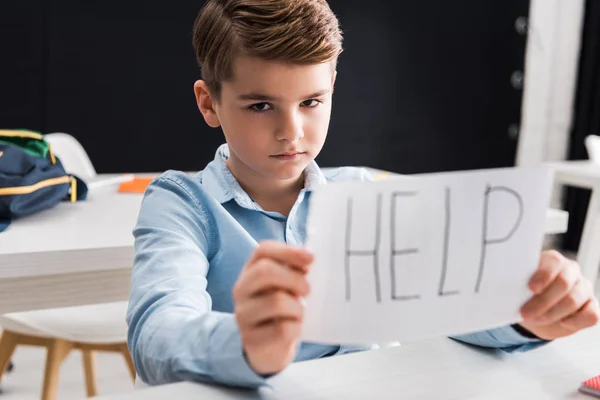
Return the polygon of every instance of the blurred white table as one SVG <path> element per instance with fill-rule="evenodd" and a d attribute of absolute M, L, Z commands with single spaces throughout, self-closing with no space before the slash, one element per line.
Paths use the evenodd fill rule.
<path fill-rule="evenodd" d="M 180 383 L 141 389 L 132 393 L 97 398 L 106 400 L 211 399 L 325 400 L 404 399 L 521 399 L 533 400 L 556 399 L 593 399 L 576 391 L 582 382 L 600 373 L 600 328 L 596 327 L 579 333 L 569 338 L 561 339 L 530 352 L 509 354 L 496 350 L 482 349 L 462 344 L 446 338 L 438 338 L 395 347 L 292 364 L 281 374 L 270 380 L 271 388 L 263 388 L 258 391 L 245 391 L 194 383 Z"/>
<path fill-rule="evenodd" d="M 16 221 L 4 232 L 0 234 L 0 314 L 16 311 L 125 300 L 128 298 L 130 276 L 133 260 L 133 243 L 132 230 L 136 222 L 143 195 L 116 193 L 116 186 L 91 192 L 88 200 L 77 203 L 61 203 L 55 208 Z M 546 222 L 546 234 L 564 233 L 567 227 L 568 213 L 558 210 L 548 210 Z"/>
<path fill-rule="evenodd" d="M 0 313 L 34 309 L 125 300 L 128 296 L 133 254 L 133 243 L 132 230 L 135 224 L 143 196 L 139 194 L 119 194 L 116 185 L 90 192 L 88 199 L 77 203 L 62 203 L 54 208 L 13 222 L 6 231 L 0 233 Z"/>

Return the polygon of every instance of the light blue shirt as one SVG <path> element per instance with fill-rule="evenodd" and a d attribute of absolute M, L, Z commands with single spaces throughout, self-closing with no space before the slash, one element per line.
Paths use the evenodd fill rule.
<path fill-rule="evenodd" d="M 257 387 L 266 383 L 266 378 L 255 373 L 244 359 L 238 327 L 233 312 L 232 289 L 243 266 L 260 241 L 271 239 L 302 247 L 306 237 L 306 222 L 311 189 L 328 182 L 370 179 L 365 169 L 345 167 L 323 172 L 313 161 L 305 171 L 305 185 L 287 218 L 280 213 L 265 211 L 246 194 L 227 167 L 228 147 L 224 145 L 218 149 L 215 159 L 204 170 L 193 176 L 180 172 L 168 171 L 152 183 L 146 192 L 135 229 L 135 256 L 128 313 L 128 342 L 138 375 L 147 384 L 161 384 L 184 380 L 222 383 L 235 386 Z M 543 341 L 525 338 L 509 326 L 462 336 L 455 339 L 482 346 L 502 348 L 508 351 L 525 350 L 538 346 Z M 300 343 L 294 361 L 306 360 L 364 350 L 372 347 L 322 345 L 314 343 Z"/>

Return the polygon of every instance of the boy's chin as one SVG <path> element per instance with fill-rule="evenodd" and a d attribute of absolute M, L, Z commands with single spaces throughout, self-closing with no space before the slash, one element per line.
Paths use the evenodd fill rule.
<path fill-rule="evenodd" d="M 293 166 L 287 166 L 284 168 L 279 168 L 272 173 L 271 176 L 278 180 L 287 180 L 296 179 L 301 176 L 304 172 L 306 166 L 300 165 L 295 165 Z"/>

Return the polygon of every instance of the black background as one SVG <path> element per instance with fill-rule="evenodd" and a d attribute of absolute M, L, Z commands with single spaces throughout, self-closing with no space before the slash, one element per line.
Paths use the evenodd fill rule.
<path fill-rule="evenodd" d="M 529 1 L 513 0 L 498 2 L 467 0 L 456 2 L 441 0 L 394 2 L 387 0 L 333 0 L 329 3 L 340 19 L 345 33 L 345 50 L 340 60 L 329 140 L 318 161 L 322 166 L 365 165 L 406 173 L 511 166 L 515 160 L 516 140 L 508 135 L 509 126 L 520 121 L 521 91 L 510 86 L 512 71 L 523 69 L 526 38 L 514 30 L 514 19 L 528 14 Z M 156 171 L 168 169 L 195 170 L 204 168 L 223 139 L 220 131 L 207 128 L 197 110 L 193 94 L 193 82 L 200 77 L 191 45 L 192 24 L 203 2 L 183 0 L 168 3 L 156 1 L 122 1 L 86 2 L 78 0 L 3 0 L 0 5 L 0 128 L 30 128 L 45 133 L 60 131 L 72 134 L 82 142 L 99 173 Z"/>

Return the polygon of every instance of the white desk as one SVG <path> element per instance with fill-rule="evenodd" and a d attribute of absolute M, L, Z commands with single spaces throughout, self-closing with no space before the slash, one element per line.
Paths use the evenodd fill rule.
<path fill-rule="evenodd" d="M 0 313 L 33 309 L 124 300 L 128 297 L 130 272 L 132 267 L 133 247 L 132 229 L 135 224 L 142 198 L 141 194 L 117 194 L 116 187 L 94 191 L 87 200 L 79 203 L 61 203 L 56 208 L 13 222 L 6 231 L 0 234 Z"/>
<path fill-rule="evenodd" d="M 88 200 L 78 203 L 62 203 L 55 208 L 14 222 L 6 231 L 0 234 L 0 313 L 63 306 L 125 300 L 128 296 L 133 254 L 133 238 L 131 232 L 136 222 L 142 198 L 142 194 L 119 194 L 114 187 L 92 192 Z M 546 234 L 565 233 L 568 221 L 568 213 L 558 210 L 549 210 L 546 222 Z"/>
<path fill-rule="evenodd" d="M 127 394 L 97 398 L 106 400 L 145 399 L 267 399 L 271 400 L 342 399 L 483 399 L 573 399 L 592 400 L 589 396 L 578 393 L 577 389 L 582 382 L 600 373 L 600 327 L 595 327 L 527 353 L 506 354 L 500 351 L 481 349 L 441 338 L 396 347 L 293 364 L 282 373 L 271 380 L 272 388 L 258 391 L 240 391 L 193 383 L 182 383 L 142 389 Z"/>
<path fill-rule="evenodd" d="M 549 163 L 548 165 L 555 169 L 555 180 L 557 184 L 562 185 L 588 189 L 592 192 L 587 212 L 578 252 L 578 260 L 586 277 L 595 282 L 600 264 L 600 218 L 600 170 L 600 165 L 586 160 L 584 161 L 566 161 Z"/>

